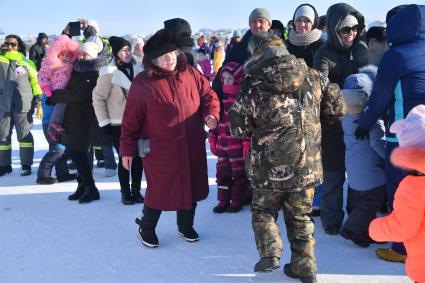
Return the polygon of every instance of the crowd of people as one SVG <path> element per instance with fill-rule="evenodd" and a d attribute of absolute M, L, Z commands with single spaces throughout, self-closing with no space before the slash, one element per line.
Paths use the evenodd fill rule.
<path fill-rule="evenodd" d="M 171 19 L 146 41 L 139 37 L 101 36 L 98 22 L 84 19 L 68 25 L 50 43 L 45 33 L 40 33 L 27 58 L 25 45 L 18 35 L 7 35 L 0 56 L 0 177 L 11 172 L 11 133 L 15 127 L 20 148 L 21 176 L 30 175 L 34 152 L 34 141 L 31 131 L 34 113 L 42 119 L 43 131 L 50 147 L 38 167 L 37 183 L 44 184 L 77 180 L 77 190 L 67 198 L 84 204 L 101 199 L 92 174 L 94 146 L 101 146 L 107 164 L 104 176 L 112 176 L 117 166 L 122 204 L 144 203 L 141 217 L 136 219 L 139 238 L 146 247 L 155 248 L 160 245 L 156 230 L 162 211 L 177 211 L 178 236 L 189 242 L 198 242 L 200 237 L 194 227 L 197 203 L 207 198 L 209 191 L 205 145 L 208 139 L 211 153 L 217 156 L 217 205 L 211 209 L 215 213 L 237 213 L 247 204 L 251 205 L 253 230 L 260 259 L 254 267 L 254 272 L 269 272 L 280 267 L 282 240 L 276 220 L 282 209 L 291 251 L 291 260 L 282 268 L 285 274 L 302 282 L 317 282 L 313 217 L 319 217 L 326 235 L 340 235 L 361 248 L 373 243 L 392 242 L 391 248 L 376 248 L 376 255 L 383 260 L 406 263 L 407 274 L 417 282 L 425 282 L 425 164 L 425 5 L 400 5 L 387 12 L 386 26 L 367 27 L 363 13 L 345 3 L 331 5 L 322 17 L 312 4 L 301 4 L 286 28 L 264 8 L 255 8 L 248 17 L 249 30 L 243 35 L 236 29 L 229 43 L 201 35 L 195 45 L 190 24 L 182 18 Z M 143 171 L 148 185 L 144 197 L 140 192 Z M 344 184 L 349 185 L 345 212 L 343 198 Z M 78 174 L 69 173 L 68 158 L 75 165 Z M 79 27 L 84 32 L 82 41 L 78 42 L 72 37 L 79 34 Z M 113 149 L 120 155 L 116 166 Z M 53 167 L 57 177 L 52 177 Z"/>

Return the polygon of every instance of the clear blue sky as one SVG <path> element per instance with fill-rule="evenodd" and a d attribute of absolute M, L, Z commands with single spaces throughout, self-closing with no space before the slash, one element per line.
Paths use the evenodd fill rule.
<path fill-rule="evenodd" d="M 243 28 L 248 27 L 248 16 L 255 7 L 262 7 L 269 10 L 273 19 L 279 19 L 286 25 L 287 21 L 292 18 L 295 8 L 301 3 L 310 3 L 314 5 L 320 15 L 325 14 L 328 7 L 333 4 L 339 2 L 334 1 L 318 0 L 309 2 L 297 0 L 293 1 L 275 0 L 213 0 L 209 1 L 191 0 L 129 0 L 115 1 L 105 0 L 101 1 L 95 0 L 23 0 L 16 2 L 4 0 L 0 0 L 0 26 L 6 34 L 14 33 L 21 35 L 35 35 L 41 31 L 50 34 L 59 34 L 67 22 L 76 20 L 83 17 L 97 20 L 100 26 L 101 34 L 108 35 L 139 34 L 148 35 L 161 28 L 164 20 L 176 17 L 184 18 L 190 22 L 193 32 L 201 28 Z M 403 1 L 389 0 L 357 0 L 359 1 L 345 1 L 360 11 L 365 17 L 367 22 L 381 19 L 385 19 L 386 12 L 394 6 L 407 3 Z"/>

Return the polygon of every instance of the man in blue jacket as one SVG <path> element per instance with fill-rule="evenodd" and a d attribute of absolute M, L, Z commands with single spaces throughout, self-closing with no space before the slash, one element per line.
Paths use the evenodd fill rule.
<path fill-rule="evenodd" d="M 386 123 L 386 175 L 388 204 L 392 207 L 395 192 L 398 184 L 405 176 L 403 171 L 394 167 L 391 163 L 389 158 L 393 149 L 398 146 L 398 140 L 395 134 L 389 132 L 390 125 L 397 120 L 403 119 L 412 108 L 420 104 L 425 104 L 425 5 L 407 5 L 402 8 L 389 20 L 387 30 L 387 39 L 390 49 L 385 53 L 380 62 L 373 92 L 365 109 L 359 119 L 355 137 L 362 139 L 366 137 L 369 130 L 380 117 L 384 116 Z M 406 253 L 402 244 L 394 243 L 390 249 L 377 249 L 377 255 L 386 260 L 404 262 Z"/>

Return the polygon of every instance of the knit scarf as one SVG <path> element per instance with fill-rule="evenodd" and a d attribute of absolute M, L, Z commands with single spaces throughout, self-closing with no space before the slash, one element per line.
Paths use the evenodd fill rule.
<path fill-rule="evenodd" d="M 289 34 L 289 38 L 290 43 L 296 46 L 306 46 L 311 44 L 315 42 L 320 39 L 321 35 L 321 31 L 318 29 L 314 29 L 309 32 L 301 34 L 297 33 L 296 33 L 294 29 L 292 29 Z"/>
<path fill-rule="evenodd" d="M 119 65 L 117 65 L 118 70 L 119 70 L 124 73 L 129 80 L 132 81 L 134 77 L 134 71 L 132 62 L 128 63 L 123 63 Z"/>

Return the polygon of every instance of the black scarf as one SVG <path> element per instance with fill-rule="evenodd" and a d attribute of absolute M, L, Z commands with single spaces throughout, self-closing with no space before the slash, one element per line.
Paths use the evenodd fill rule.
<path fill-rule="evenodd" d="M 74 66 L 74 70 L 82 73 L 92 71 L 98 71 L 100 68 L 101 67 L 105 65 L 104 62 L 105 61 L 104 58 L 100 57 L 97 58 L 92 60 L 77 60 L 77 61 Z"/>
<path fill-rule="evenodd" d="M 132 62 L 128 63 L 122 63 L 118 65 L 117 66 L 118 70 L 119 70 L 124 73 L 129 80 L 132 81 L 134 77 L 134 71 Z M 129 71 L 131 72 L 128 72 Z"/>

